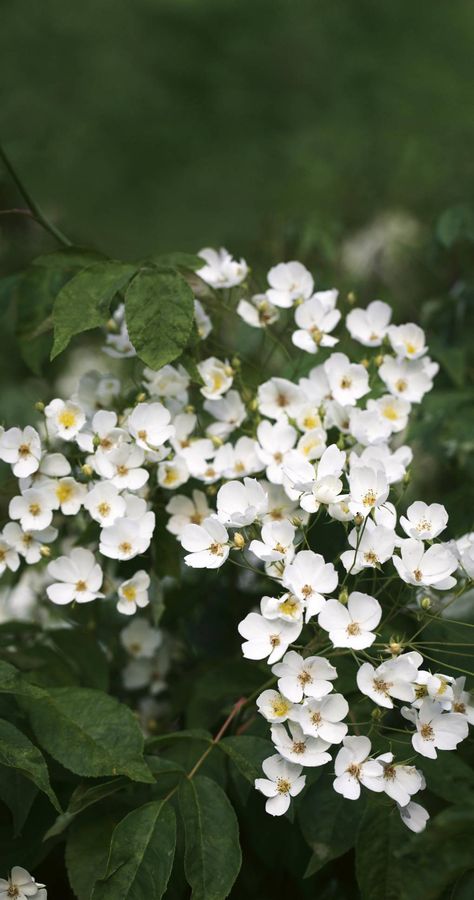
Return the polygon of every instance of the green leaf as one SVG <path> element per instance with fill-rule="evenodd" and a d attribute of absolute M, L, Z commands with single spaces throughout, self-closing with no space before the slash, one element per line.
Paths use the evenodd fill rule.
<path fill-rule="evenodd" d="M 398 900 L 435 900 L 442 896 L 444 890 L 468 870 L 472 868 L 472 836 L 474 832 L 474 810 L 472 806 L 464 807 L 457 806 L 448 808 L 432 819 L 423 833 L 415 836 L 399 854 L 396 870 L 404 875 L 398 886 Z"/>
<path fill-rule="evenodd" d="M 304 837 L 313 853 L 303 877 L 309 877 L 317 872 L 328 862 L 344 854 L 354 845 L 358 826 L 363 814 L 364 807 L 361 801 L 349 802 L 333 790 L 332 781 L 324 775 L 307 790 L 297 808 L 297 817 Z M 385 815 L 389 815 L 388 809 Z"/>
<path fill-rule="evenodd" d="M 0 660 L 0 693 L 7 693 L 30 698 L 42 698 L 45 694 L 43 689 L 28 682 L 24 676 L 13 666 L 4 660 Z"/>
<path fill-rule="evenodd" d="M 384 801 L 377 803 L 370 803 L 365 813 L 357 836 L 356 847 L 356 875 L 361 894 L 363 900 L 400 900 L 401 887 L 405 880 L 405 874 L 398 858 L 404 844 L 409 838 L 408 831 L 401 821 L 397 812 Z M 423 894 L 417 900 L 424 900 Z"/>
<path fill-rule="evenodd" d="M 39 742 L 50 755 L 68 769 L 76 774 L 87 777 L 97 777 L 123 774 L 133 780 L 152 783 L 154 779 L 143 758 L 143 737 L 136 719 L 130 709 L 105 693 L 87 688 L 66 687 L 50 689 L 34 702 L 26 702 L 32 727 Z"/>
<path fill-rule="evenodd" d="M 69 881 L 78 900 L 90 900 L 92 891 L 95 883 L 103 874 L 106 868 L 111 837 L 117 822 L 117 816 L 109 812 L 99 816 L 95 814 L 76 820 L 68 833 L 65 856 L 66 865 Z"/>
<path fill-rule="evenodd" d="M 60 806 L 50 783 L 48 769 L 43 756 L 38 748 L 34 746 L 28 738 L 12 724 L 0 719 L 0 764 L 14 769 L 34 783 L 38 789 L 45 793 L 56 810 L 60 811 Z"/>
<path fill-rule="evenodd" d="M 52 312 L 55 299 L 60 291 L 70 278 L 70 272 L 32 267 L 26 270 L 18 281 L 14 295 L 17 321 L 16 326 L 16 333 L 22 357 L 35 374 L 40 374 L 43 365 L 48 358 L 51 344 L 51 332 L 53 327 Z"/>
<path fill-rule="evenodd" d="M 136 270 L 135 265 L 114 261 L 97 262 L 88 268 L 82 270 L 72 278 L 58 294 L 53 308 L 54 332 L 54 342 L 51 354 L 51 360 L 59 355 L 68 345 L 73 336 L 104 324 L 109 317 L 110 305 L 113 298 L 130 280 Z"/>
<path fill-rule="evenodd" d="M 192 888 L 192 900 L 224 900 L 229 894 L 241 867 L 241 856 L 237 817 L 224 791 L 212 779 L 198 775 L 191 780 L 182 780 L 179 791 L 179 802 L 185 830 L 185 872 L 187 880 Z"/>
<path fill-rule="evenodd" d="M 466 803 L 470 801 L 474 804 L 474 773 L 471 767 L 464 762 L 457 753 L 445 753 L 441 760 L 423 759 L 422 767 L 427 783 L 428 789 L 433 793 L 451 803 Z"/>
<path fill-rule="evenodd" d="M 51 828 L 45 833 L 44 840 L 60 834 L 71 824 L 79 813 L 93 805 L 110 796 L 127 786 L 128 782 L 125 777 L 120 776 L 97 785 L 89 786 L 86 784 L 81 784 L 76 788 L 71 797 L 68 807 L 65 812 L 61 814 Z"/>
<path fill-rule="evenodd" d="M 197 255 L 178 251 L 165 254 L 160 254 L 149 258 L 152 263 L 160 267 L 181 268 L 190 271 L 197 271 L 205 265 L 205 260 L 201 257 Z"/>
<path fill-rule="evenodd" d="M 160 900 L 164 893 L 172 870 L 176 841 L 176 821 L 173 808 L 163 801 L 149 803 L 131 812 L 118 824 L 113 833 L 111 843 L 107 869 L 104 877 L 95 884 L 91 900 L 125 900 Z"/>
<path fill-rule="evenodd" d="M 66 247 L 49 253 L 43 254 L 33 260 L 32 265 L 46 268 L 61 269 L 72 269 L 77 268 L 84 269 L 90 266 L 107 259 L 105 255 L 98 251 L 89 248 L 75 247 Z"/>
<path fill-rule="evenodd" d="M 186 729 L 176 732 L 172 732 L 154 736 L 147 739 L 146 744 L 146 749 L 148 753 L 157 746 L 174 741 L 188 740 L 195 741 L 202 741 L 206 743 L 212 743 L 212 735 L 203 729 L 199 729 Z"/>
<path fill-rule="evenodd" d="M 187 343 L 194 320 L 194 299 L 192 290 L 182 276 L 172 269 L 142 270 L 131 283 L 126 293 L 126 319 L 130 338 L 141 360 L 153 369 L 157 370 L 176 359 L 181 354 Z"/>
<path fill-rule="evenodd" d="M 262 777 L 262 762 L 274 752 L 271 742 L 260 737 L 247 735 L 224 737 L 217 745 L 222 751 L 226 753 L 239 771 L 249 782 L 253 784 L 256 778 Z"/>
<path fill-rule="evenodd" d="M 29 815 L 33 803 L 38 793 L 38 789 L 33 782 L 21 775 L 18 771 L 6 766 L 0 765 L 0 798 L 12 813 L 14 830 L 14 837 L 18 836 L 22 831 L 24 825 Z"/>

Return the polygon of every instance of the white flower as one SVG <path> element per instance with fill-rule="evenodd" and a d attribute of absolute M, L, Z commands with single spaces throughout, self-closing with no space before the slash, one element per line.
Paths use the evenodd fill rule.
<path fill-rule="evenodd" d="M 27 870 L 19 866 L 14 866 L 7 880 L 0 878 L 0 900 L 12 900 L 13 897 L 16 900 L 29 900 L 30 897 L 34 900 L 46 900 L 47 893 L 43 884 L 37 883 Z"/>
<path fill-rule="evenodd" d="M 388 497 L 389 491 L 388 483 L 384 471 L 363 466 L 358 465 L 351 467 L 349 478 L 349 486 L 350 492 L 349 507 L 354 515 L 358 514 L 365 517 L 371 513 L 374 508 L 383 504 Z"/>
<path fill-rule="evenodd" d="M 413 660 L 409 654 L 403 655 L 383 662 L 376 668 L 369 662 L 363 663 L 357 673 L 357 684 L 361 692 L 369 697 L 378 705 L 388 708 L 393 708 L 392 697 L 410 703 L 415 697 L 414 684 L 417 680 L 418 672 Z"/>
<path fill-rule="evenodd" d="M 157 477 L 158 482 L 161 487 L 172 490 L 180 487 L 188 481 L 190 476 L 189 470 L 185 460 L 179 456 L 175 456 L 173 460 L 161 462 L 158 466 Z"/>
<path fill-rule="evenodd" d="M 279 316 L 279 311 L 269 300 L 266 294 L 257 294 L 252 296 L 250 302 L 244 299 L 239 300 L 236 312 L 249 326 L 257 328 L 264 328 L 278 320 Z"/>
<path fill-rule="evenodd" d="M 91 489 L 83 501 L 84 508 L 88 511 L 89 515 L 103 527 L 111 526 L 120 518 L 126 515 L 126 504 L 117 487 L 110 482 L 97 482 Z"/>
<path fill-rule="evenodd" d="M 338 310 L 332 309 L 326 312 L 323 303 L 314 296 L 297 306 L 295 313 L 295 319 L 298 329 L 292 335 L 292 344 L 307 352 L 313 354 L 317 353 L 319 347 L 331 347 L 338 343 L 338 339 L 330 335 L 339 322 L 341 314 Z"/>
<path fill-rule="evenodd" d="M 297 444 L 297 449 L 306 459 L 310 460 L 319 459 L 322 455 L 326 448 L 327 432 L 321 427 L 308 430 L 302 435 Z"/>
<path fill-rule="evenodd" d="M 348 542 L 353 549 L 345 551 L 341 554 L 340 560 L 346 570 L 352 574 L 356 574 L 366 567 L 376 568 L 392 558 L 397 538 L 394 531 L 382 525 L 375 524 L 372 520 L 366 518 L 363 533 L 359 540 L 359 530 L 355 528 L 349 534 Z"/>
<path fill-rule="evenodd" d="M 474 705 L 471 694 L 464 689 L 466 680 L 465 675 L 454 680 L 453 687 L 453 696 L 452 700 L 451 711 L 461 714 L 466 716 L 468 722 L 472 725 L 474 725 Z"/>
<path fill-rule="evenodd" d="M 71 401 L 66 402 L 60 399 L 54 399 L 45 408 L 44 413 L 55 434 L 67 441 L 74 440 L 78 433 L 85 423 L 85 413 L 80 405 Z"/>
<path fill-rule="evenodd" d="M 245 406 L 237 390 L 229 390 L 225 396 L 215 399 L 209 399 L 205 401 L 203 405 L 205 410 L 217 421 L 208 426 L 206 430 L 207 435 L 216 436 L 223 440 L 227 438 L 235 429 L 241 425 L 247 415 Z"/>
<path fill-rule="evenodd" d="M 151 658 L 162 643 L 163 638 L 161 631 L 152 628 L 146 619 L 142 617 L 137 617 L 120 632 L 120 641 L 128 653 L 135 658 Z"/>
<path fill-rule="evenodd" d="M 321 738 L 329 744 L 340 743 L 347 734 L 348 726 L 340 721 L 347 715 L 349 708 L 347 701 L 342 694 L 330 694 L 320 700 L 312 699 L 306 701 L 304 705 L 295 706 L 290 717 L 299 722 L 304 734 Z"/>
<path fill-rule="evenodd" d="M 400 816 L 403 823 L 412 831 L 416 833 L 420 833 L 425 829 L 427 821 L 430 818 L 428 812 L 418 803 L 411 801 L 405 806 L 399 808 Z"/>
<path fill-rule="evenodd" d="M 238 625 L 238 631 L 245 640 L 242 646 L 242 651 L 245 658 L 252 659 L 263 659 L 268 657 L 269 665 L 277 661 L 284 655 L 289 645 L 297 639 L 301 631 L 302 622 L 289 622 L 281 620 L 269 620 L 257 613 L 250 612 Z"/>
<path fill-rule="evenodd" d="M 401 446 L 393 453 L 386 443 L 376 446 L 370 446 L 365 448 L 358 457 L 353 450 L 350 456 L 350 460 L 351 466 L 358 465 L 368 466 L 372 468 L 379 468 L 383 470 L 389 484 L 399 482 L 404 477 L 407 468 L 412 460 L 412 453 L 409 447 L 405 446 Z"/>
<path fill-rule="evenodd" d="M 432 540 L 436 537 L 445 529 L 448 522 L 448 514 L 446 509 L 443 505 L 436 503 L 429 505 L 421 501 L 416 501 L 408 507 L 406 516 L 400 516 L 400 523 L 406 534 L 411 538 L 419 540 Z"/>
<path fill-rule="evenodd" d="M 365 346 L 372 347 L 380 345 L 385 337 L 390 322 L 392 311 L 389 305 L 379 300 L 375 300 L 369 304 L 365 310 L 356 308 L 350 311 L 346 317 L 346 326 L 352 338 Z"/>
<path fill-rule="evenodd" d="M 48 527 L 42 531 L 30 532 L 24 532 L 18 523 L 14 522 L 10 522 L 4 527 L 2 537 L 14 551 L 24 557 L 27 564 L 36 564 L 41 558 L 41 550 L 44 545 L 50 543 L 56 539 L 58 532 L 56 528 Z M 2 561 L 0 549 L 0 569 L 2 564 L 12 568 L 12 564 L 17 565 L 13 555 L 10 556 L 8 549 L 4 549 L 5 556 Z"/>
<path fill-rule="evenodd" d="M 228 391 L 232 385 L 233 377 L 233 371 L 228 362 L 223 362 L 215 357 L 211 357 L 199 363 L 197 367 L 204 384 L 200 389 L 202 395 L 208 399 L 215 399 L 219 398 Z"/>
<path fill-rule="evenodd" d="M 319 699 L 331 692 L 332 688 L 331 682 L 337 677 L 337 670 L 324 657 L 312 656 L 304 658 L 295 651 L 289 651 L 283 658 L 282 662 L 272 668 L 272 672 L 279 677 L 278 686 L 281 693 L 294 703 L 300 702 L 304 696 Z"/>
<path fill-rule="evenodd" d="M 346 606 L 335 599 L 329 599 L 319 615 L 318 621 L 320 626 L 329 633 L 329 637 L 334 647 L 350 647 L 356 650 L 366 648 L 374 642 L 376 636 L 373 630 L 379 623 L 383 612 L 377 599 L 367 594 L 355 591 L 350 594 Z"/>
<path fill-rule="evenodd" d="M 392 357 L 386 356 L 378 371 L 380 377 L 390 392 L 395 395 L 412 403 L 420 403 L 425 393 L 431 390 L 433 386 L 433 379 L 439 368 L 438 364 L 432 362 L 426 357 L 416 360 L 396 359 Z"/>
<path fill-rule="evenodd" d="M 216 502 L 218 519 L 222 524 L 233 527 L 241 527 L 249 525 L 266 513 L 268 505 L 267 496 L 259 482 L 251 478 L 244 478 L 244 482 L 236 481 L 229 481 L 220 488 L 217 494 Z"/>
<path fill-rule="evenodd" d="M 276 750 L 282 757 L 290 762 L 310 767 L 317 767 L 331 761 L 331 756 L 326 751 L 330 745 L 319 737 L 306 736 L 298 723 L 289 722 L 290 736 L 283 724 L 274 724 L 271 728 L 271 737 Z"/>
<path fill-rule="evenodd" d="M 393 349 L 398 356 L 407 359 L 417 359 L 425 354 L 427 350 L 424 332 L 419 326 L 413 323 L 409 323 L 399 326 L 391 325 L 388 329 L 388 337 Z"/>
<path fill-rule="evenodd" d="M 174 398 L 181 400 L 183 404 L 187 402 L 187 390 L 190 383 L 190 379 L 185 369 L 180 365 L 176 368 L 171 365 L 166 365 L 157 371 L 151 369 L 146 367 L 143 373 L 143 380 L 151 396 Z"/>
<path fill-rule="evenodd" d="M 347 799 L 355 800 L 359 798 L 361 790 L 360 784 L 373 791 L 379 792 L 383 790 L 382 776 L 384 767 L 378 762 L 368 758 L 371 751 L 371 743 L 369 738 L 364 736 L 349 736 L 344 739 L 343 746 L 339 751 L 335 759 L 335 771 L 336 777 L 333 783 L 334 790 L 342 795 Z"/>
<path fill-rule="evenodd" d="M 202 525 L 192 524 L 185 526 L 180 538 L 181 544 L 185 550 L 190 551 L 184 559 L 185 564 L 194 568 L 217 568 L 224 564 L 229 554 L 228 534 L 226 529 L 217 519 L 210 517 L 203 520 Z"/>
<path fill-rule="evenodd" d="M 263 518 L 263 522 L 280 521 L 286 519 L 295 524 L 307 521 L 308 517 L 306 513 L 300 511 L 297 502 L 291 500 L 281 485 L 273 484 L 266 481 L 261 481 L 268 498 L 268 511 Z"/>
<path fill-rule="evenodd" d="M 100 410 L 93 416 L 90 429 L 85 429 L 76 435 L 76 441 L 78 445 L 83 451 L 92 453 L 95 447 L 103 453 L 106 453 L 118 446 L 123 440 L 130 440 L 127 432 L 122 428 L 117 427 L 117 416 L 114 411 Z"/>
<path fill-rule="evenodd" d="M 198 299 L 194 299 L 194 317 L 198 334 L 201 340 L 204 340 L 208 337 L 212 330 L 212 321 L 205 311 L 201 303 Z"/>
<path fill-rule="evenodd" d="M 299 385 L 304 394 L 306 401 L 318 407 L 330 398 L 331 392 L 327 376 L 325 371 L 324 364 L 313 367 L 309 372 L 307 377 L 303 377 L 299 379 Z"/>
<path fill-rule="evenodd" d="M 201 491 L 197 490 L 193 490 L 191 498 L 184 495 L 177 495 L 171 498 L 164 510 L 171 515 L 166 526 L 167 530 L 179 537 L 181 536 L 186 525 L 195 524 L 199 525 L 210 515 L 211 511 L 208 504 L 206 495 Z"/>
<path fill-rule="evenodd" d="M 278 377 L 273 377 L 260 385 L 257 394 L 258 408 L 261 415 L 276 420 L 284 417 L 296 419 L 302 406 L 307 403 L 307 399 L 301 388 L 291 382 L 287 379 Z"/>
<path fill-rule="evenodd" d="M 144 608 L 149 604 L 148 591 L 150 584 L 150 576 L 143 570 L 139 570 L 129 579 L 121 583 L 118 589 L 119 600 L 117 604 L 117 610 L 126 615 L 133 615 L 137 610 L 137 608 Z"/>
<path fill-rule="evenodd" d="M 294 706 L 290 701 L 277 691 L 270 689 L 261 693 L 255 702 L 261 715 L 268 721 L 272 723 L 287 721 L 291 717 Z"/>
<path fill-rule="evenodd" d="M 125 317 L 125 305 L 121 302 L 113 314 L 113 320 L 116 324 L 118 331 L 106 331 L 106 345 L 102 350 L 109 356 L 115 358 L 128 358 L 136 355 L 135 349 L 130 339 Z"/>
<path fill-rule="evenodd" d="M 102 528 L 100 536 L 99 550 L 101 554 L 109 558 L 123 560 L 128 560 L 145 552 L 150 544 L 155 525 L 155 513 L 148 512 L 139 519 L 127 517 L 116 520 L 115 524 L 109 527 Z"/>
<path fill-rule="evenodd" d="M 59 508 L 64 515 L 76 515 L 83 504 L 88 492 L 87 485 L 81 483 L 69 476 L 58 480 L 54 485 L 51 485 L 55 500 L 54 509 Z"/>
<path fill-rule="evenodd" d="M 258 456 L 266 467 L 266 474 L 269 481 L 274 484 L 281 484 L 283 479 L 283 466 L 285 462 L 285 457 L 288 452 L 295 444 L 297 433 L 295 429 L 285 421 L 278 421 L 274 424 L 264 420 L 258 425 L 257 432 L 258 444 L 256 451 Z"/>
<path fill-rule="evenodd" d="M 466 717 L 458 713 L 444 712 L 442 705 L 428 698 L 423 701 L 419 710 L 402 706 L 401 712 L 404 717 L 415 724 L 416 730 L 412 737 L 412 744 L 415 751 L 426 757 L 433 759 L 437 758 L 437 750 L 454 750 L 458 743 L 466 738 L 468 734 L 468 723 Z"/>
<path fill-rule="evenodd" d="M 8 528 L 8 524 L 5 528 L 3 533 L 0 537 L 0 576 L 8 569 L 11 571 L 15 571 L 19 568 L 20 562 L 18 551 L 15 549 L 7 539 L 5 535 L 6 529 Z"/>
<path fill-rule="evenodd" d="M 333 563 L 326 563 L 323 556 L 310 550 L 304 550 L 297 553 L 292 562 L 286 566 L 283 576 L 283 585 L 289 589 L 299 600 L 304 601 L 306 612 L 306 620 L 320 612 L 326 601 L 324 595 L 333 592 L 337 586 L 338 576 Z"/>
<path fill-rule="evenodd" d="M 299 451 L 291 451 L 287 453 L 283 466 L 283 473 L 285 489 L 293 499 L 300 498 L 300 504 L 303 509 L 309 512 L 316 512 L 321 503 L 327 504 L 336 502 L 341 499 L 340 494 L 342 487 L 341 474 L 346 461 L 345 453 L 337 448 L 336 444 L 331 444 L 325 450 L 315 468 Z"/>
<path fill-rule="evenodd" d="M 352 407 L 349 412 L 349 431 L 358 443 L 364 446 L 384 444 L 390 437 L 392 432 L 391 423 L 381 415 L 378 408 L 373 408 L 361 409 L 357 407 Z"/>
<path fill-rule="evenodd" d="M 270 269 L 267 276 L 270 287 L 267 291 L 268 298 L 274 306 L 288 308 L 292 306 L 296 300 L 308 299 L 313 291 L 314 283 L 312 275 L 300 262 L 292 261 L 286 263 L 281 263 Z"/>
<path fill-rule="evenodd" d="M 139 403 L 128 417 L 127 424 L 128 429 L 138 446 L 145 450 L 155 450 L 162 446 L 167 440 L 173 436 L 175 431 L 174 426 L 170 424 L 170 412 L 159 402 Z"/>
<path fill-rule="evenodd" d="M 293 542 L 296 531 L 295 527 L 289 522 L 285 520 L 280 522 L 267 523 L 262 526 L 261 533 L 261 540 L 252 540 L 248 548 L 253 554 L 266 563 L 278 561 L 292 556 L 294 552 Z"/>
<path fill-rule="evenodd" d="M 217 250 L 210 248 L 204 248 L 197 253 L 201 258 L 205 260 L 206 264 L 199 269 L 197 274 L 204 281 L 212 287 L 217 289 L 230 288 L 240 284 L 244 281 L 248 273 L 248 266 L 243 258 L 238 263 L 224 247 Z"/>
<path fill-rule="evenodd" d="M 19 520 L 22 528 L 24 532 L 35 531 L 42 531 L 50 525 L 53 517 L 53 510 L 55 503 L 54 498 L 48 486 L 35 488 L 30 488 L 24 491 L 22 495 L 12 498 L 9 505 L 9 517 L 14 520 Z"/>
<path fill-rule="evenodd" d="M 260 606 L 262 615 L 266 618 L 272 620 L 279 618 L 283 620 L 292 622 L 297 621 L 301 624 L 304 608 L 304 604 L 296 597 L 290 593 L 286 593 L 280 597 L 272 597 L 266 596 L 262 597 Z"/>
<path fill-rule="evenodd" d="M 127 490 L 136 491 L 143 487 L 149 477 L 149 473 L 141 466 L 144 461 L 145 455 L 142 448 L 133 444 L 123 443 L 106 454 L 99 452 L 95 454 L 94 465 L 98 474 L 107 479 L 120 490 Z"/>
<path fill-rule="evenodd" d="M 241 477 L 258 471 L 262 469 L 262 463 L 257 454 L 257 442 L 251 438 L 246 436 L 241 436 L 234 445 L 227 443 L 219 447 L 214 458 L 214 467 L 224 478 L 233 478 L 237 476 Z"/>
<path fill-rule="evenodd" d="M 23 430 L 17 427 L 11 428 L 2 434 L 0 440 L 0 459 L 10 464 L 14 475 L 19 478 L 25 478 L 37 471 L 40 465 L 41 451 L 41 441 L 38 433 L 32 426 L 27 426 Z"/>
<path fill-rule="evenodd" d="M 397 433 L 405 429 L 408 423 L 408 419 L 411 409 L 411 405 L 408 400 L 396 397 L 390 393 L 381 397 L 377 400 L 368 400 L 367 407 L 368 410 L 376 410 L 384 422 L 389 426 L 392 433 Z"/>
<path fill-rule="evenodd" d="M 325 371 L 333 398 L 343 406 L 354 406 L 357 400 L 369 392 L 368 372 L 362 365 L 352 363 L 344 353 L 334 353 L 324 364 Z"/>
<path fill-rule="evenodd" d="M 302 767 L 283 759 L 278 753 L 264 760 L 262 764 L 262 769 L 267 778 L 256 779 L 255 787 L 268 798 L 265 807 L 267 813 L 274 816 L 279 816 L 285 814 L 290 806 L 291 798 L 298 795 L 305 786 L 305 776 L 301 776 Z"/>
<path fill-rule="evenodd" d="M 105 595 L 99 592 L 103 579 L 103 573 L 92 552 L 79 546 L 72 550 L 69 556 L 62 556 L 48 564 L 47 569 L 48 574 L 56 581 L 46 588 L 49 599 L 54 603 L 60 605 L 68 604 L 75 600 L 79 603 L 86 603 Z"/>
<path fill-rule="evenodd" d="M 471 579 L 474 580 L 474 531 L 463 536 L 454 542 L 454 551 L 459 559 L 460 564 Z"/>
<path fill-rule="evenodd" d="M 400 577 L 407 583 L 416 586 L 431 586 L 438 590 L 448 590 L 456 584 L 456 580 L 451 575 L 457 568 L 457 559 L 445 545 L 435 543 L 426 550 L 422 541 L 409 538 L 400 542 L 401 557 L 393 556 L 393 562 Z"/>
<path fill-rule="evenodd" d="M 376 758 L 377 762 L 381 763 L 383 768 L 383 790 L 391 799 L 395 800 L 400 807 L 403 807 L 410 803 L 411 797 L 424 787 L 424 779 L 420 771 L 413 766 L 401 764 L 395 764 L 393 753 L 388 752 L 380 755 Z"/>

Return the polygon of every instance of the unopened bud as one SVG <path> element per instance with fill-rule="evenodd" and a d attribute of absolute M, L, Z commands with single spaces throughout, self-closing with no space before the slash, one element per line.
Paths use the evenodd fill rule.
<path fill-rule="evenodd" d="M 194 413 L 195 409 L 196 408 L 192 405 L 190 404 L 186 406 L 185 405 L 184 411 L 185 413 L 190 414 Z"/>
<path fill-rule="evenodd" d="M 233 537 L 234 548 L 240 550 L 242 550 L 245 546 L 246 542 L 244 537 L 241 533 L 237 532 L 236 532 Z"/>
<path fill-rule="evenodd" d="M 39 412 L 44 412 L 45 406 L 44 402 L 42 401 L 37 401 L 34 405 L 35 410 Z"/>
<path fill-rule="evenodd" d="M 93 445 L 94 449 L 96 449 L 100 446 L 101 442 L 101 440 L 100 438 L 96 433 L 93 437 Z"/>
<path fill-rule="evenodd" d="M 232 366 L 234 370 L 237 370 L 241 368 L 241 362 L 239 358 L 240 357 L 234 356 L 231 361 Z"/>
<path fill-rule="evenodd" d="M 368 369 L 369 365 L 369 360 L 366 358 L 365 358 L 361 360 L 360 363 L 364 368 Z"/>
<path fill-rule="evenodd" d="M 222 446 L 223 444 L 223 440 L 219 437 L 216 435 L 212 435 L 211 438 L 212 443 L 214 447 L 218 448 Z"/>
<path fill-rule="evenodd" d="M 208 496 L 215 496 L 217 492 L 217 486 L 214 484 L 210 484 L 206 486 L 206 492 Z"/>
<path fill-rule="evenodd" d="M 249 409 L 252 411 L 257 411 L 258 407 L 258 401 L 256 397 L 249 402 Z"/>
<path fill-rule="evenodd" d="M 81 470 L 82 474 L 86 477 L 91 477 L 93 474 L 93 468 L 89 464 L 85 464 L 81 466 Z"/>
<path fill-rule="evenodd" d="M 233 368 L 229 365 L 227 365 L 224 370 L 226 375 L 229 377 L 232 377 L 235 373 Z"/>
<path fill-rule="evenodd" d="M 371 718 L 374 720 L 380 720 L 384 714 L 380 708 L 377 707 L 372 710 L 371 714 Z"/>
<path fill-rule="evenodd" d="M 357 513 L 354 517 L 354 523 L 356 527 L 360 527 L 363 524 L 364 518 L 360 513 Z"/>
<path fill-rule="evenodd" d="M 338 598 L 339 602 L 345 605 L 348 601 L 349 593 L 347 589 L 348 588 L 343 588 L 340 592 Z"/>
<path fill-rule="evenodd" d="M 147 393 L 141 392 L 136 396 L 136 403 L 143 403 L 146 399 L 147 395 L 145 394 Z"/>
<path fill-rule="evenodd" d="M 115 333 L 117 333 L 119 329 L 119 327 L 116 321 L 112 318 L 110 318 L 107 322 L 105 328 L 106 326 L 107 331 Z"/>
<path fill-rule="evenodd" d="M 431 608 L 432 604 L 431 598 L 429 596 L 425 596 L 421 599 L 420 604 L 421 608 L 425 610 L 429 610 Z"/>
<path fill-rule="evenodd" d="M 403 477 L 403 483 L 407 485 L 408 484 L 410 483 L 411 479 L 411 474 L 409 470 L 407 471 L 406 471 Z"/>
<path fill-rule="evenodd" d="M 49 558 L 51 555 L 51 549 L 50 547 L 45 545 L 41 545 L 40 549 L 40 553 L 43 558 Z"/>
<path fill-rule="evenodd" d="M 356 292 L 350 291 L 347 295 L 346 301 L 351 305 L 353 306 L 357 299 L 357 297 L 355 293 Z"/>
<path fill-rule="evenodd" d="M 403 647 L 401 642 L 395 638 L 391 638 L 388 645 L 389 650 L 392 655 L 398 655 L 402 653 Z"/>
<path fill-rule="evenodd" d="M 384 360 L 384 356 L 380 354 L 375 357 L 374 361 L 377 367 L 379 367 L 383 364 Z"/>

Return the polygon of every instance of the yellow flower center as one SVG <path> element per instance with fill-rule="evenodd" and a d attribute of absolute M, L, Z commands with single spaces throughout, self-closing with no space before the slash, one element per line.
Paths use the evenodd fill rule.
<path fill-rule="evenodd" d="M 64 409 L 66 410 L 62 410 L 58 417 L 58 421 L 64 429 L 70 429 L 76 425 L 77 419 L 75 412 L 69 409 Z"/>

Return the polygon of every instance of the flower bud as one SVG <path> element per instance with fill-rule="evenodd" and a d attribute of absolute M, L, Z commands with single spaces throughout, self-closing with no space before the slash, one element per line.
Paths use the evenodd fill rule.
<path fill-rule="evenodd" d="M 364 517 L 359 513 L 357 513 L 354 517 L 354 523 L 356 527 L 360 527 L 363 523 L 364 521 Z"/>
<path fill-rule="evenodd" d="M 44 412 L 45 406 L 44 402 L 42 401 L 37 401 L 34 405 L 35 410 L 39 412 Z"/>
<path fill-rule="evenodd" d="M 257 411 L 258 407 L 258 401 L 256 397 L 255 397 L 249 402 L 248 406 L 250 411 Z"/>
<path fill-rule="evenodd" d="M 185 406 L 184 411 L 185 413 L 190 414 L 194 413 L 195 411 L 195 407 L 191 404 L 189 404 Z"/>
<path fill-rule="evenodd" d="M 372 710 L 371 714 L 371 718 L 376 721 L 381 719 L 383 717 L 384 713 L 379 707 L 377 707 Z"/>
<path fill-rule="evenodd" d="M 404 474 L 403 479 L 403 483 L 406 485 L 410 483 L 411 479 L 411 474 L 409 470 L 407 470 Z"/>
<path fill-rule="evenodd" d="M 391 637 L 388 646 L 389 651 L 393 655 L 397 655 L 403 652 L 403 646 L 401 642 L 397 638 Z"/>
<path fill-rule="evenodd" d="M 425 610 L 429 610 L 431 608 L 432 604 L 431 598 L 429 596 L 425 596 L 421 599 L 420 604 L 421 608 Z"/>
<path fill-rule="evenodd" d="M 146 399 L 147 395 L 145 394 L 147 393 L 141 392 L 136 396 L 136 403 L 143 403 Z"/>
<path fill-rule="evenodd" d="M 347 604 L 349 595 L 347 588 L 343 588 L 340 592 L 338 598 L 339 602 L 343 604 Z"/>
<path fill-rule="evenodd" d="M 107 322 L 105 328 L 106 326 L 107 332 L 108 331 L 112 333 L 118 333 L 119 329 L 119 327 L 116 321 L 112 318 L 110 318 Z"/>
<path fill-rule="evenodd" d="M 211 438 L 212 443 L 214 447 L 218 448 L 223 445 L 223 441 L 221 438 L 216 435 L 212 435 Z"/>
<path fill-rule="evenodd" d="M 241 367 L 241 362 L 238 356 L 234 356 L 231 361 L 232 368 L 235 370 L 239 370 Z"/>
<path fill-rule="evenodd" d="M 347 295 L 346 299 L 349 305 L 354 305 L 357 299 L 355 292 L 351 291 L 347 294 Z"/>
<path fill-rule="evenodd" d="M 375 357 L 374 361 L 377 367 L 379 367 L 383 364 L 384 360 L 384 356 L 381 354 L 380 354 Z"/>
<path fill-rule="evenodd" d="M 40 553 L 43 558 L 50 558 L 51 554 L 51 549 L 49 546 L 45 545 L 41 545 L 40 549 Z"/>
<path fill-rule="evenodd" d="M 368 369 L 369 365 L 369 360 L 366 358 L 365 358 L 361 360 L 360 363 L 364 368 Z"/>
<path fill-rule="evenodd" d="M 238 550 L 242 550 L 245 546 L 246 541 L 244 537 L 241 533 L 237 532 L 233 535 L 233 540 L 234 548 Z"/>
<path fill-rule="evenodd" d="M 214 496 L 218 493 L 217 492 L 218 489 L 216 484 L 208 484 L 205 489 L 208 496 Z"/>
<path fill-rule="evenodd" d="M 224 370 L 226 375 L 229 377 L 233 376 L 235 373 L 233 368 L 229 365 L 227 365 Z"/>
<path fill-rule="evenodd" d="M 93 474 L 93 468 L 89 464 L 85 464 L 81 466 L 81 470 L 82 474 L 86 477 L 91 477 Z"/>

